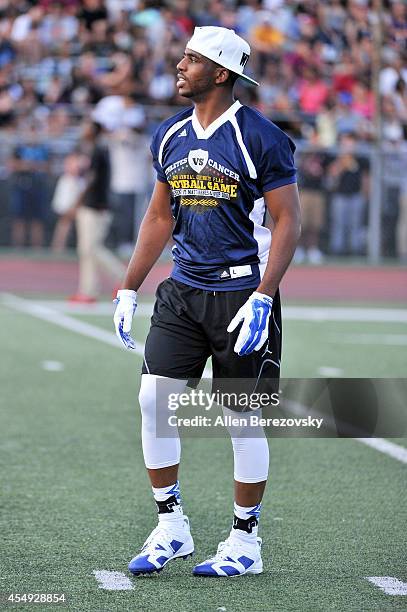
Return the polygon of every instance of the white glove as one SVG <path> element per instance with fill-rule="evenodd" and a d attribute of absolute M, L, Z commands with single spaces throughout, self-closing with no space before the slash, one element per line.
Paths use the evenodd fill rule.
<path fill-rule="evenodd" d="M 136 290 L 123 289 L 117 291 L 117 296 L 112 302 L 117 305 L 114 315 L 114 322 L 116 334 L 119 339 L 126 348 L 131 349 L 135 349 L 136 347 L 135 343 L 130 334 L 131 331 L 132 321 L 137 305 L 136 297 L 137 298 Z"/>
<path fill-rule="evenodd" d="M 260 350 L 268 338 L 269 319 L 272 311 L 273 299 L 269 296 L 258 292 L 254 292 L 240 309 L 230 323 L 227 329 L 229 333 L 236 329 L 239 323 L 243 321 L 234 349 L 239 356 L 247 355 L 254 351 Z"/>

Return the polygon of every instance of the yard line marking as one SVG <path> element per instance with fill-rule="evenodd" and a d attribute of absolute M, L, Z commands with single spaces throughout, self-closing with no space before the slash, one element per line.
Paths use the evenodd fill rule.
<path fill-rule="evenodd" d="M 374 334 L 364 333 L 356 333 L 354 334 L 335 334 L 331 337 L 333 342 L 340 342 L 348 344 L 354 344 L 358 345 L 362 344 L 371 345 L 376 345 L 403 346 L 407 345 L 407 334 L 382 334 L 378 333 Z"/>
<path fill-rule="evenodd" d="M 376 586 L 380 588 L 384 593 L 388 595 L 399 596 L 407 596 L 407 583 L 397 579 L 393 577 L 384 576 L 382 577 L 367 577 L 366 579 Z"/>
<path fill-rule="evenodd" d="M 407 323 L 407 310 L 400 308 L 382 308 L 378 307 L 372 308 L 353 307 L 309 306 L 283 306 L 283 317 L 289 320 L 295 320 L 315 322 L 326 321 L 340 321 L 400 323 Z M 63 300 L 34 300 L 37 304 L 50 307 L 54 309 L 68 314 L 93 315 L 113 315 L 114 307 L 112 302 L 100 302 L 88 305 L 76 304 L 72 304 Z M 135 316 L 149 316 L 152 314 L 154 302 L 142 302 L 138 304 Z"/>
<path fill-rule="evenodd" d="M 72 315 L 101 316 L 111 316 L 112 318 L 115 308 L 113 302 L 97 302 L 93 304 L 87 304 L 71 303 L 65 300 L 30 300 L 32 302 L 42 306 L 51 308 L 56 311 Z M 153 302 L 142 302 L 137 305 L 135 316 L 151 316 L 154 304 Z"/>
<path fill-rule="evenodd" d="M 41 362 L 41 366 L 44 370 L 52 372 L 58 372 L 64 370 L 64 364 L 58 361 L 49 360 L 45 360 Z"/>
<path fill-rule="evenodd" d="M 59 326 L 82 335 L 101 341 L 114 347 L 123 350 L 127 350 L 120 343 L 115 333 L 104 330 L 98 327 L 56 311 L 46 306 L 20 298 L 11 294 L 1 294 L 1 302 L 12 309 L 28 314 L 45 321 Z M 139 355 L 143 355 L 144 351 L 144 347 L 141 343 L 135 342 L 136 348 L 133 352 Z"/>
<path fill-rule="evenodd" d="M 94 570 L 93 572 L 99 584 L 99 589 L 110 590 L 132 590 L 134 589 L 133 585 L 131 581 L 124 573 L 116 571 L 98 570 Z"/>
<path fill-rule="evenodd" d="M 407 309 L 373 308 L 349 307 L 338 307 L 290 306 L 282 307 L 283 318 L 295 320 L 303 320 L 320 322 L 321 321 L 344 321 L 367 322 L 407 323 Z"/>
<path fill-rule="evenodd" d="M 352 437 L 354 438 L 349 438 L 366 445 L 407 465 L 407 449 L 401 446 L 382 438 L 368 438 Z M 310 409 L 298 402 L 291 400 L 285 400 L 283 404 L 284 408 L 289 412 L 297 416 L 304 417 L 308 417 Z M 332 429 L 336 428 L 335 420 L 328 415 L 325 415 L 314 409 L 312 409 L 312 416 L 319 418 L 323 418 L 325 424 L 326 424 Z"/>
<path fill-rule="evenodd" d="M 61 327 L 80 334 L 106 343 L 117 348 L 122 348 L 116 336 L 113 332 L 108 332 L 97 327 L 55 311 L 48 307 L 10 294 L 3 293 L 0 296 L 2 303 L 12 309 L 29 314 L 42 320 L 53 323 Z M 379 438 L 354 438 L 354 439 L 391 457 L 403 463 L 407 463 L 407 449 L 386 440 Z M 284 402 L 287 409 L 297 414 L 307 415 L 307 408 L 297 402 Z M 133 352 L 139 355 L 144 355 L 143 345 L 136 342 L 136 348 Z M 211 369 L 207 366 L 204 371 L 203 375 L 207 377 L 211 377 Z M 323 417 L 326 423 L 327 417 L 324 415 L 318 415 Z M 316 412 L 314 416 L 318 416 Z"/>
<path fill-rule="evenodd" d="M 407 464 L 407 449 L 394 443 L 382 438 L 356 438 L 354 439 L 389 456 L 403 463 Z"/>
<path fill-rule="evenodd" d="M 114 332 L 109 332 L 91 324 L 54 310 L 43 303 L 34 302 L 16 296 L 12 294 L 2 293 L 0 296 L 0 302 L 4 305 L 14 310 L 20 311 L 45 321 L 59 326 L 84 336 L 92 338 L 124 351 L 140 356 L 144 356 L 144 345 L 135 341 L 136 348 L 132 350 L 125 349 L 116 336 Z M 204 377 L 212 377 L 212 372 L 211 367 L 206 367 L 203 373 Z"/>
<path fill-rule="evenodd" d="M 327 366 L 322 366 L 317 369 L 317 373 L 322 376 L 329 377 L 339 377 L 343 375 L 343 369 L 337 367 Z"/>

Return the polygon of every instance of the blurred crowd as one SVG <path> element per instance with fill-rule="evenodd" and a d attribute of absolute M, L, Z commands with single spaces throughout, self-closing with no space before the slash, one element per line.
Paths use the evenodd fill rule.
<path fill-rule="evenodd" d="M 144 177 L 148 137 L 156 123 L 174 111 L 176 106 L 190 103 L 177 96 L 175 67 L 196 24 L 230 27 L 250 42 L 252 50 L 247 72 L 262 84 L 258 89 L 238 81 L 236 94 L 241 101 L 258 108 L 305 146 L 332 148 L 345 146 L 349 169 L 327 156 L 322 159 L 299 157 L 300 176 L 313 187 L 307 191 L 325 193 L 323 203 L 311 204 L 311 223 L 303 249 L 314 252 L 315 264 L 320 257 L 321 231 L 326 230 L 325 250 L 335 254 L 363 252 L 366 245 L 361 228 L 366 225 L 366 199 L 368 195 L 364 177 L 370 171 L 365 159 L 357 158 L 357 168 L 349 162 L 349 135 L 355 143 L 372 143 L 377 135 L 377 113 L 381 114 L 382 139 L 403 151 L 407 143 L 407 6 L 405 0 L 382 0 L 380 67 L 375 91 L 375 67 L 378 61 L 375 39 L 379 2 L 374 0 L 211 0 L 154 2 L 150 0 L 0 0 L 0 133 L 20 136 L 22 142 L 15 149 L 7 170 L 18 174 L 26 155 L 35 171 L 37 194 L 41 189 L 41 177 L 52 160 L 52 154 L 43 143 L 51 139 L 66 138 L 79 143 L 83 119 L 91 115 L 108 132 L 113 178 L 113 207 L 123 206 L 125 194 L 139 194 L 135 210 L 142 210 L 140 202 L 148 188 L 140 188 L 139 181 L 120 172 L 121 159 L 132 155 L 132 163 L 141 163 L 140 178 Z M 327 214 L 328 194 L 340 187 L 343 168 L 360 176 L 351 189 L 357 189 L 355 224 L 358 230 L 337 230 L 335 238 L 329 228 L 333 218 L 345 219 L 344 205 L 332 204 Z M 402 215 L 405 186 L 401 185 L 396 208 L 392 242 L 388 249 L 390 255 L 400 251 L 396 243 L 397 223 Z M 326 180 L 317 187 L 315 172 L 319 164 Z M 33 244 L 42 243 L 41 230 L 34 228 Z M 14 244 L 21 242 L 21 228 L 14 227 Z M 21 206 L 21 194 L 14 196 L 14 212 Z M 128 235 L 119 239 L 125 243 L 135 238 Z M 33 153 L 34 138 L 41 142 Z M 122 219 L 118 224 L 128 228 L 130 224 Z"/>
<path fill-rule="evenodd" d="M 0 0 L 0 126 L 17 126 L 33 116 L 52 134 L 63 133 L 86 109 L 108 95 L 129 95 L 142 104 L 181 104 L 175 85 L 175 66 L 195 25 L 216 25 L 233 28 L 250 42 L 252 49 L 249 71 L 262 83 L 260 88 L 245 88 L 239 84 L 239 95 L 270 116 L 286 120 L 303 138 L 314 139 L 327 146 L 334 144 L 341 133 L 351 131 L 361 138 L 369 140 L 374 134 L 373 120 L 375 109 L 372 75 L 374 56 L 374 28 L 377 17 L 370 0 L 247 0 L 205 1 L 169 0 L 162 2 L 135 0 Z M 382 66 L 379 77 L 385 139 L 407 138 L 407 7 L 404 0 L 383 0 Z"/>

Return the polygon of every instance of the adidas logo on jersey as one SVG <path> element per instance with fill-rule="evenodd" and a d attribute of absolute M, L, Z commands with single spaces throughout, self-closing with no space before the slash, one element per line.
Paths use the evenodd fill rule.
<path fill-rule="evenodd" d="M 185 127 L 179 135 L 178 133 L 178 137 L 185 137 L 187 136 L 187 132 Z"/>

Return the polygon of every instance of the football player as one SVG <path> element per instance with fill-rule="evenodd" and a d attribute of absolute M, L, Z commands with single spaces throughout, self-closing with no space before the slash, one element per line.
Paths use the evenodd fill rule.
<path fill-rule="evenodd" d="M 207 359 L 212 357 L 213 379 L 279 379 L 281 352 L 281 321 L 279 284 L 292 258 L 300 233 L 299 203 L 293 154 L 295 146 L 288 136 L 260 113 L 234 99 L 233 90 L 237 78 L 259 85 L 244 72 L 250 55 L 250 46 L 231 29 L 210 26 L 196 28 L 177 67 L 179 93 L 194 103 L 160 125 L 153 138 L 151 148 L 157 180 L 122 289 L 118 291 L 114 318 L 117 336 L 127 348 L 135 348 L 130 332 L 136 305 L 136 292 L 172 235 L 174 264 L 171 276 L 159 285 L 150 329 L 146 342 L 139 399 L 142 416 L 142 442 L 144 458 L 158 510 L 158 524 L 128 567 L 134 575 L 158 572 L 171 560 L 193 554 L 194 546 L 188 519 L 183 512 L 178 476 L 180 441 L 178 435 L 158 439 L 156 415 L 163 417 L 168 409 L 168 393 L 181 393 L 189 380 L 201 378 Z M 233 576 L 262 573 L 261 542 L 258 532 L 262 498 L 268 475 L 269 455 L 267 440 L 260 427 L 248 433 L 244 427 L 231 431 L 234 459 L 235 500 L 232 528 L 226 540 L 220 543 L 214 556 L 196 565 L 192 572 L 199 576 Z M 264 223 L 267 209 L 274 222 L 273 237 Z M 158 386 L 164 382 L 166 393 L 158 392 Z M 208 497 L 203 503 L 213 503 Z"/>

